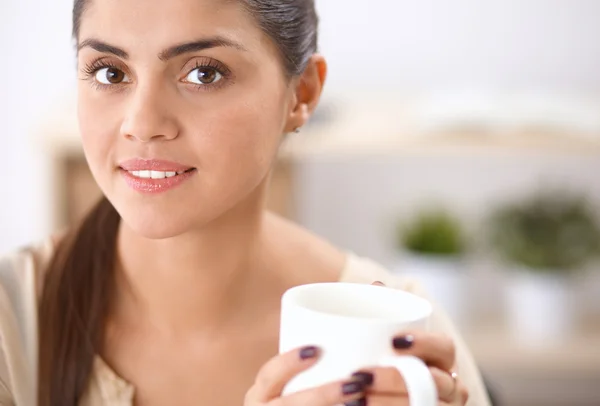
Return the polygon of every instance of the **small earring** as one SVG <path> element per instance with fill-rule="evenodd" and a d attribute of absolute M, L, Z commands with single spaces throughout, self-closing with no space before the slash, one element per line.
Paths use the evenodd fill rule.
<path fill-rule="evenodd" d="M 292 131 L 297 134 L 300 133 L 300 127 L 297 127 Z"/>

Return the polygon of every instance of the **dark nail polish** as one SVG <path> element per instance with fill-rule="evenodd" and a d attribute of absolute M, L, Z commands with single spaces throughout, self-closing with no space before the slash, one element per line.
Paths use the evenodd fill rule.
<path fill-rule="evenodd" d="M 301 350 L 300 353 L 300 358 L 303 360 L 311 359 L 316 357 L 318 353 L 318 349 L 313 346 L 309 346 L 311 347 L 306 347 Z"/>
<path fill-rule="evenodd" d="M 393 347 L 396 349 L 407 349 L 411 348 L 414 343 L 414 337 L 411 335 L 401 337 L 397 337 L 393 339 Z"/>
<path fill-rule="evenodd" d="M 353 378 L 357 381 L 362 383 L 366 386 L 370 386 L 373 384 L 374 380 L 374 376 L 372 373 L 366 372 L 357 372 L 353 374 L 352 375 L 352 379 Z"/>
<path fill-rule="evenodd" d="M 349 382 L 342 385 L 342 393 L 345 395 L 351 395 L 363 392 L 365 389 L 365 385 L 361 382 Z"/>
<path fill-rule="evenodd" d="M 347 406 L 365 406 L 367 405 L 367 401 L 366 398 L 361 398 L 359 399 L 353 400 L 345 403 L 344 405 Z"/>

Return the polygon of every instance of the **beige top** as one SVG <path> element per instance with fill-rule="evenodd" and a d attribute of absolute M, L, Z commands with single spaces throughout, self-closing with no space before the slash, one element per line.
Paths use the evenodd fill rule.
<path fill-rule="evenodd" d="M 0 258 L 0 337 L 1 341 L 0 362 L 0 405 L 36 406 L 38 332 L 37 321 L 37 299 L 40 285 L 39 281 L 41 272 L 51 257 L 53 249 L 49 241 L 45 245 L 22 251 Z M 135 388 L 120 377 L 105 364 L 101 358 L 97 356 L 89 385 L 80 403 L 81 406 L 133 406 Z M 457 346 L 457 355 L 458 373 L 470 390 L 469 406 L 489 406 L 490 402 L 485 391 L 480 374 L 463 340 L 442 310 L 436 307 L 431 322 L 431 327 L 434 331 L 443 332 L 453 337 Z M 387 285 L 423 296 L 423 293 L 414 282 L 391 274 L 373 261 L 349 253 L 346 266 L 339 281 L 370 284 L 375 281 L 381 281 Z"/>

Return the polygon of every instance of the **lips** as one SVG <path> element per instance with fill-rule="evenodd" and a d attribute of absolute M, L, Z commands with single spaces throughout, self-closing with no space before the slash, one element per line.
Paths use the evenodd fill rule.
<path fill-rule="evenodd" d="M 125 171 L 146 171 L 169 172 L 173 172 L 182 173 L 194 169 L 193 167 L 178 163 L 162 160 L 136 158 L 123 162 L 118 166 Z"/>
<path fill-rule="evenodd" d="M 165 192 L 174 188 L 192 177 L 196 172 L 195 168 L 181 164 L 162 160 L 155 160 L 133 159 L 120 164 L 120 170 L 127 184 L 135 191 L 146 194 L 153 194 Z"/>

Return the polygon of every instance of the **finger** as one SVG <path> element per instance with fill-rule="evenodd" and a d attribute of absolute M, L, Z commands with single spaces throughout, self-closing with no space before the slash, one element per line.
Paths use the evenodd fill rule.
<path fill-rule="evenodd" d="M 458 395 L 459 395 L 458 390 L 458 380 L 455 380 L 448 371 L 443 371 L 435 367 L 431 367 L 430 370 L 432 374 L 438 393 L 438 397 L 440 401 L 452 402 L 456 400 Z"/>
<path fill-rule="evenodd" d="M 367 397 L 359 399 L 349 403 L 346 403 L 345 406 L 410 406 L 410 401 L 407 396 L 387 395 L 367 395 Z"/>
<path fill-rule="evenodd" d="M 398 355 L 412 355 L 421 359 L 428 365 L 447 371 L 451 370 L 455 363 L 455 346 L 453 342 L 449 337 L 439 334 L 430 333 L 421 331 L 415 331 L 396 336 L 391 342 Z"/>
<path fill-rule="evenodd" d="M 459 406 L 460 405 L 462 406 L 466 405 L 469 399 L 469 391 L 467 386 L 459 379 L 457 381 L 457 386 L 455 396 L 455 401 L 457 401 Z"/>
<path fill-rule="evenodd" d="M 405 396 L 372 395 L 368 395 L 366 398 L 362 398 L 346 403 L 345 406 L 410 406 L 410 399 Z M 439 402 L 439 406 L 455 406 L 460 405 L 464 406 L 466 404 L 466 400 L 459 403 L 450 403 L 443 401 Z"/>
<path fill-rule="evenodd" d="M 399 371 L 396 368 L 387 367 L 381 368 L 364 369 L 353 374 L 352 378 L 365 384 L 368 393 L 393 396 L 407 396 L 408 393 L 405 382 Z M 430 367 L 429 369 L 437 389 L 439 399 L 443 401 L 447 400 L 450 401 L 454 399 L 456 389 L 454 380 L 449 373 L 438 368 L 434 367 Z"/>
<path fill-rule="evenodd" d="M 465 406 L 468 400 L 468 397 L 467 397 L 463 399 L 457 398 L 456 400 L 449 402 L 441 401 L 438 406 Z"/>
<path fill-rule="evenodd" d="M 398 395 L 407 395 L 407 391 L 405 383 L 401 375 L 396 368 L 390 367 L 380 367 L 376 368 L 371 368 L 363 369 L 351 375 L 354 380 L 364 383 L 368 393 L 375 393 L 385 395 L 397 396 Z"/>
<path fill-rule="evenodd" d="M 365 397 L 365 385 L 360 382 L 349 379 L 350 380 L 330 383 L 316 388 L 302 391 L 278 398 L 269 403 L 269 406 L 332 406 L 342 404 L 347 404 Z"/>
<path fill-rule="evenodd" d="M 280 396 L 286 384 L 296 375 L 312 366 L 317 360 L 319 356 L 319 351 L 317 347 L 309 346 L 290 351 L 272 358 L 262 367 L 257 375 L 255 383 L 249 392 L 248 396 L 261 402 L 266 402 Z"/>

